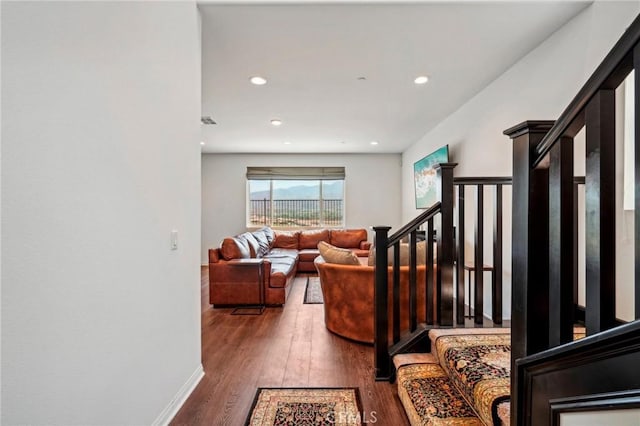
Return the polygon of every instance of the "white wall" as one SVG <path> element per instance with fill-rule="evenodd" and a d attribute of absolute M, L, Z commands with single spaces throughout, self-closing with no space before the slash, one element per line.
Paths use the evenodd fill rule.
<path fill-rule="evenodd" d="M 637 426 L 640 422 L 640 409 L 635 409 L 631 408 L 627 409 L 594 411 L 572 412 L 565 412 L 560 414 L 560 420 L 559 424 L 562 426 L 607 426 L 611 425 L 622 426 Z"/>
<path fill-rule="evenodd" d="M 376 155 L 348 154 L 269 155 L 265 154 L 203 154 L 202 159 L 202 245 L 201 259 L 203 263 L 207 263 L 208 249 L 217 247 L 224 237 L 246 231 L 246 166 L 344 166 L 346 175 L 345 182 L 345 216 L 347 228 L 387 225 L 396 228 L 400 226 L 401 206 L 400 180 L 401 158 L 399 154 Z M 374 235 L 370 230 L 370 241 Z"/>
<path fill-rule="evenodd" d="M 199 243 L 200 239 L 200 60 L 198 11 L 193 2 L 2 2 L 2 375 L 2 424 L 149 424 L 168 420 L 178 401 L 200 377 Z M 170 230 L 179 230 L 179 250 L 169 250 Z"/>
<path fill-rule="evenodd" d="M 443 145 L 449 144 L 451 162 L 459 162 L 455 172 L 455 176 L 510 176 L 512 172 L 512 153 L 510 140 L 502 134 L 503 130 L 525 120 L 556 119 L 639 12 L 640 2 L 595 2 L 513 66 L 464 105 L 418 141 L 403 154 L 402 184 L 403 192 L 403 221 L 408 220 L 416 214 L 413 198 L 413 163 Z M 510 291 L 511 263 L 506 262 L 504 274 L 503 312 L 510 312 Z M 485 229 L 485 262 L 490 264 L 491 225 Z M 490 312 L 489 274 L 485 278 L 485 312 Z M 473 243 L 472 229 L 467 236 L 469 248 Z M 506 258 L 510 258 L 510 245 L 505 247 Z M 505 236 L 505 243 L 510 242 L 510 234 Z M 471 259 L 472 251 L 467 250 L 467 258 Z M 505 224 L 505 231 L 510 231 L 510 224 Z"/>

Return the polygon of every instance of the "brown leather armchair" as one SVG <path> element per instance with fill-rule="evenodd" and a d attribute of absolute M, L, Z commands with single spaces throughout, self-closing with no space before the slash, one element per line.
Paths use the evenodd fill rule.
<path fill-rule="evenodd" d="M 321 256 L 315 259 L 315 265 L 319 275 L 324 301 L 325 326 L 332 332 L 343 337 L 363 343 L 373 343 L 374 339 L 374 267 L 366 264 L 367 258 L 360 258 L 361 266 L 334 264 L 325 262 Z M 409 266 L 400 266 L 400 304 L 407 308 L 401 309 L 400 328 L 402 334 L 409 330 L 408 306 L 409 296 Z M 425 300 L 426 286 L 426 265 L 417 265 L 417 308 L 418 322 L 424 322 L 426 318 L 426 304 Z M 392 282 L 393 267 L 388 267 L 389 282 Z M 390 304 L 393 300 L 390 286 L 388 299 Z M 389 320 L 389 337 L 392 333 L 392 321 Z M 389 306 L 389 316 L 391 319 L 391 304 Z"/>

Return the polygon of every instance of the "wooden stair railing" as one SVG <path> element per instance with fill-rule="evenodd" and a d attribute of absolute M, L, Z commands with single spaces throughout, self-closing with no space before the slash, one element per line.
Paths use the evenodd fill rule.
<path fill-rule="evenodd" d="M 465 221 L 466 202 L 465 193 L 467 188 L 472 187 L 476 195 L 474 230 L 474 254 L 472 263 L 474 274 L 473 286 L 474 290 L 474 321 L 477 326 L 484 323 L 484 268 L 481 272 L 477 265 L 484 265 L 484 187 L 490 187 L 494 190 L 493 203 L 493 229 L 492 262 L 489 268 L 493 271 L 491 286 L 492 311 L 491 315 L 494 325 L 501 325 L 503 320 L 502 305 L 503 249 L 502 245 L 503 235 L 503 186 L 512 184 L 512 177 L 455 177 L 454 184 L 457 188 L 457 259 L 463 259 L 456 264 L 457 277 L 456 303 L 456 321 L 458 325 L 464 324 L 465 286 L 464 280 L 465 260 Z M 469 304 L 471 308 L 471 300 Z"/>
<path fill-rule="evenodd" d="M 557 121 L 527 121 L 504 131 L 513 141 L 513 248 L 511 409 L 512 425 L 550 425 L 549 407 L 556 398 L 574 398 L 572 403 L 586 402 L 594 394 L 601 392 L 614 395 L 617 391 L 640 390 L 640 373 L 634 365 L 640 364 L 640 345 L 635 344 L 638 327 L 621 326 L 616 318 L 616 243 L 615 162 L 616 128 L 615 91 L 631 71 L 635 69 L 635 284 L 635 319 L 640 317 L 640 143 L 640 31 L 640 18 L 638 16 L 569 105 Z M 585 273 L 586 293 L 585 322 L 587 337 L 584 342 L 570 344 L 575 312 L 576 255 L 575 228 L 574 156 L 573 139 L 582 128 L 586 128 L 585 213 L 586 269 Z M 592 356 L 602 342 L 611 339 L 613 349 L 609 356 L 613 356 L 621 342 L 633 343 L 618 360 L 624 368 L 615 369 L 616 374 L 626 374 L 625 378 L 616 377 L 609 382 L 621 385 L 610 386 L 593 373 L 605 365 L 602 356 Z M 536 367 L 554 362 L 579 366 L 567 373 L 567 381 L 558 381 L 554 387 L 532 386 L 532 377 L 553 382 L 552 367 Z M 607 331 L 619 326 L 616 332 Z"/>
<path fill-rule="evenodd" d="M 453 280 L 454 248 L 453 207 L 453 170 L 457 163 L 445 163 L 436 165 L 437 181 L 437 202 L 413 220 L 405 225 L 392 235 L 388 235 L 390 226 L 375 226 L 375 249 L 376 253 L 374 299 L 374 328 L 375 332 L 374 349 L 374 360 L 376 371 L 376 380 L 392 380 L 393 376 L 390 347 L 398 344 L 403 336 L 399 327 L 401 309 L 409 309 L 409 334 L 419 332 L 417 317 L 417 240 L 419 228 L 426 223 L 425 243 L 426 247 L 426 292 L 426 323 L 453 326 L 453 297 L 454 293 Z M 407 236 L 409 240 L 409 307 L 400 307 L 400 241 Z M 393 248 L 393 297 L 390 305 L 388 298 L 388 248 Z M 436 275 L 434 280 L 432 266 L 434 262 L 433 241 L 434 229 L 437 236 Z M 390 340 L 388 331 L 389 321 L 392 321 L 392 335 Z M 388 312 L 390 306 L 392 313 L 390 319 Z"/>
<path fill-rule="evenodd" d="M 390 236 L 388 226 L 375 226 L 376 267 L 375 296 L 375 354 L 376 376 L 379 380 L 393 379 L 393 373 L 389 368 L 391 355 L 415 350 L 422 343 L 429 344 L 427 333 L 430 328 L 451 327 L 482 327 L 486 322 L 484 306 L 483 273 L 474 274 L 474 301 L 468 305 L 474 307 L 474 319 L 470 322 L 465 320 L 465 221 L 465 190 L 475 189 L 476 213 L 473 225 L 475 233 L 473 265 L 484 258 L 484 189 L 493 187 L 493 235 L 491 297 L 492 301 L 491 318 L 494 326 L 502 326 L 503 226 L 503 185 L 511 185 L 511 177 L 453 177 L 454 164 L 440 164 L 437 186 L 440 201 Z M 437 246 L 435 264 L 437 274 L 433 274 L 429 267 L 424 281 L 426 286 L 426 316 L 424 324 L 418 324 L 417 315 L 416 245 L 420 234 L 426 239 L 426 259 L 434 259 L 433 240 L 434 230 Z M 408 306 L 401 306 L 399 298 L 399 257 L 400 239 L 409 239 L 410 296 Z M 410 325 L 408 330 L 400 330 L 400 313 L 403 309 L 409 313 Z M 392 248 L 393 257 L 392 282 L 388 283 L 387 266 L 388 256 L 387 248 Z M 393 287 L 392 300 L 388 300 L 388 285 Z M 390 304 L 392 313 L 389 318 L 387 308 Z M 391 322 L 391 337 L 387 332 Z"/>
<path fill-rule="evenodd" d="M 482 262 L 484 271 L 491 271 L 491 318 L 494 326 L 499 326 L 503 323 L 502 298 L 504 263 L 511 260 L 506 258 L 503 249 L 503 236 L 506 231 L 506 237 L 511 237 L 511 229 L 504 229 L 503 225 L 505 217 L 504 208 L 511 205 L 505 206 L 503 199 L 503 189 L 512 185 L 512 179 L 509 175 L 500 177 L 454 177 L 454 187 L 456 187 L 457 204 L 456 241 L 457 246 L 456 259 L 466 259 L 465 228 L 469 225 L 465 219 L 465 213 L 468 207 L 476 209 L 472 225 L 474 229 L 473 260 L 464 262 L 456 262 L 456 325 L 464 325 L 466 317 L 464 313 L 466 297 L 465 292 L 465 270 L 471 270 L 474 274 L 474 279 L 471 283 L 475 299 L 466 303 L 474 308 L 473 316 L 476 326 L 484 323 L 483 295 L 484 285 L 484 274 L 478 272 L 476 265 Z M 492 249 L 488 261 L 485 255 L 484 245 L 485 199 L 484 192 L 488 190 L 493 193 L 490 202 L 492 202 Z M 585 184 L 584 176 L 573 177 L 573 185 L 570 196 L 574 199 L 572 243 L 577 254 L 578 234 L 578 213 L 577 209 L 579 188 Z M 574 306 L 574 320 L 584 321 L 584 307 L 578 306 L 577 255 L 572 260 L 574 275 L 572 298 Z M 466 195 L 470 192 L 475 194 L 475 202 L 470 205 Z M 506 217 L 512 212 L 507 211 Z M 491 262 L 486 266 L 485 261 Z"/>

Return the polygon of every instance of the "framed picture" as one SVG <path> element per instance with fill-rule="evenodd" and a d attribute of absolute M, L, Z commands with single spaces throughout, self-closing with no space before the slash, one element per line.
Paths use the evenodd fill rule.
<path fill-rule="evenodd" d="M 446 145 L 414 163 L 414 180 L 415 192 L 416 208 L 421 209 L 425 209 L 431 207 L 437 200 L 437 183 L 435 165 L 442 163 L 448 163 L 448 145 Z"/>

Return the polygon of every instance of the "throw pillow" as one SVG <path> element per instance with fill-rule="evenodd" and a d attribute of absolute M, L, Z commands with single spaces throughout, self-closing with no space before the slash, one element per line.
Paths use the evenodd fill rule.
<path fill-rule="evenodd" d="M 275 233 L 272 228 L 266 226 L 260 229 L 260 231 L 262 231 L 266 234 L 267 240 L 270 246 L 269 249 L 272 246 L 275 239 Z"/>
<path fill-rule="evenodd" d="M 253 258 L 260 257 L 262 256 L 258 256 L 258 254 L 260 250 L 260 246 L 258 242 L 254 236 L 249 232 L 245 232 L 245 233 L 239 235 L 236 237 L 246 240 L 248 244 L 250 251 L 250 257 Z"/>
<path fill-rule="evenodd" d="M 351 265 L 361 265 L 357 257 L 351 250 L 335 247 L 323 241 L 318 243 L 318 249 L 323 259 L 328 263 Z"/>
<path fill-rule="evenodd" d="M 270 248 L 270 244 L 268 240 L 267 236 L 263 230 L 259 230 L 252 233 L 259 245 L 259 249 L 256 257 L 262 257 L 268 253 Z"/>

